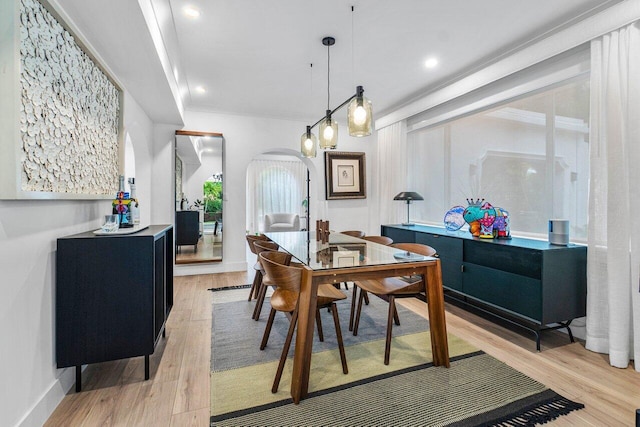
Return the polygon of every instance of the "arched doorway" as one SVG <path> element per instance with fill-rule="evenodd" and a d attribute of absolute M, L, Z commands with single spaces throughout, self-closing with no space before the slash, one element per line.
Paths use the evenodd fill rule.
<path fill-rule="evenodd" d="M 308 229 L 308 224 L 312 222 L 311 218 L 315 218 L 317 210 L 318 190 L 315 185 L 309 184 L 316 182 L 317 171 L 315 166 L 309 159 L 301 157 L 299 152 L 288 149 L 279 149 L 263 153 L 253 158 L 247 167 L 246 180 L 246 233 L 253 234 L 264 232 L 264 215 L 270 213 L 286 213 L 297 214 L 299 218 L 300 229 Z M 255 261 L 253 255 L 248 255 L 249 265 Z"/>

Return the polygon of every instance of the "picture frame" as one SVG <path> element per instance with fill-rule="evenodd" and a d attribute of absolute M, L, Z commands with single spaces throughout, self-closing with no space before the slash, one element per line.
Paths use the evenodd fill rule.
<path fill-rule="evenodd" d="M 9 2 L 11 11 L 3 21 L 6 26 L 6 36 L 2 43 L 3 71 L 7 77 L 0 83 L 2 94 L 0 100 L 0 165 L 0 200 L 33 200 L 56 199 L 81 200 L 113 200 L 118 190 L 119 177 L 124 170 L 125 136 L 124 123 L 124 90 L 84 39 L 71 28 L 48 0 L 30 0 L 19 2 Z"/>
<path fill-rule="evenodd" d="M 325 170 L 326 200 L 353 199 L 362 199 L 366 198 L 366 181 L 365 168 L 366 162 L 365 153 L 361 152 L 331 152 L 327 151 L 325 154 Z"/>

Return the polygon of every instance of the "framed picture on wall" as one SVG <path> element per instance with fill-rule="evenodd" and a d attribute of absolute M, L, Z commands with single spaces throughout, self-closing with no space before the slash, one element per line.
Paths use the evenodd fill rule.
<path fill-rule="evenodd" d="M 365 153 L 353 152 L 331 152 L 327 151 L 325 154 L 325 170 L 326 200 L 345 199 L 362 199 L 366 198 L 365 162 Z"/>

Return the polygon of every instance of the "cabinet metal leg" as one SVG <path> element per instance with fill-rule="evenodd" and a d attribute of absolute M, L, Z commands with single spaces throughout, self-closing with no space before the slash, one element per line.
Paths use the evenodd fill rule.
<path fill-rule="evenodd" d="M 75 390 L 76 392 L 80 392 L 81 390 L 82 380 L 81 365 L 76 365 L 75 369 L 76 371 L 76 379 Z"/>
<path fill-rule="evenodd" d="M 145 380 L 148 380 L 150 376 L 149 361 L 149 355 L 146 355 L 144 356 L 145 360 Z"/>

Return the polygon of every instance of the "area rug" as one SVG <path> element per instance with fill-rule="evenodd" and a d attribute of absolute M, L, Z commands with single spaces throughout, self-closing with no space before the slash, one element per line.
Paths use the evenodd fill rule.
<path fill-rule="evenodd" d="M 234 334 L 236 339 L 222 339 L 235 322 L 228 317 L 230 309 L 241 311 L 242 303 L 252 308 L 254 303 L 233 301 L 232 292 L 215 294 L 213 312 L 211 392 L 211 426 L 360 426 L 364 425 L 477 426 L 487 425 L 524 426 L 542 423 L 581 408 L 582 404 L 569 401 L 541 384 L 454 336 L 449 334 L 451 368 L 433 367 L 426 320 L 407 310 L 400 311 L 401 326 L 395 327 L 390 365 L 383 365 L 384 343 L 383 335 L 386 322 L 386 304 L 375 300 L 363 311 L 371 318 L 361 325 L 361 336 L 347 344 L 346 351 L 350 374 L 343 375 L 337 349 L 331 345 L 314 345 L 308 398 L 297 405 L 292 404 L 289 392 L 292 361 L 288 359 L 278 392 L 273 395 L 270 391 L 282 344 L 273 342 L 273 356 L 260 356 L 259 343 L 254 328 L 260 337 L 266 322 L 266 313 L 260 321 L 245 324 L 244 334 Z M 349 310 L 340 311 L 345 341 L 351 334 L 347 328 Z M 326 321 L 324 329 L 325 341 L 334 335 L 332 322 Z M 277 334 L 283 334 L 288 322 L 284 318 Z M 409 330 L 408 325 L 423 331 Z M 238 318 L 245 313 L 235 312 Z M 371 327 L 374 332 L 363 332 Z M 216 297 L 225 293 L 225 299 Z"/>
<path fill-rule="evenodd" d="M 277 313 L 267 346 L 262 352 L 258 348 L 263 335 L 270 309 L 269 300 L 265 300 L 259 322 L 251 318 L 256 302 L 247 300 L 248 290 L 236 290 L 227 292 L 219 292 L 214 295 L 214 307 L 212 317 L 212 341 L 211 361 L 212 371 L 220 371 L 272 361 L 279 360 L 287 332 L 289 321 L 283 313 Z M 384 338 L 388 304 L 378 298 L 371 298 L 371 303 L 367 306 L 363 306 L 358 334 L 355 338 L 348 330 L 350 307 L 350 298 L 337 302 L 344 345 L 348 346 L 373 340 Z M 428 321 L 403 307 L 398 306 L 398 312 L 401 322 L 399 326 L 394 325 L 394 337 L 428 330 Z M 333 319 L 329 310 L 322 310 L 321 314 L 324 342 L 319 341 L 316 332 L 313 347 L 315 353 L 337 348 L 337 343 Z M 295 342 L 295 338 L 289 351 L 292 356 Z M 233 352 L 225 351 L 232 347 Z M 384 325 L 381 330 L 379 325 Z"/>

